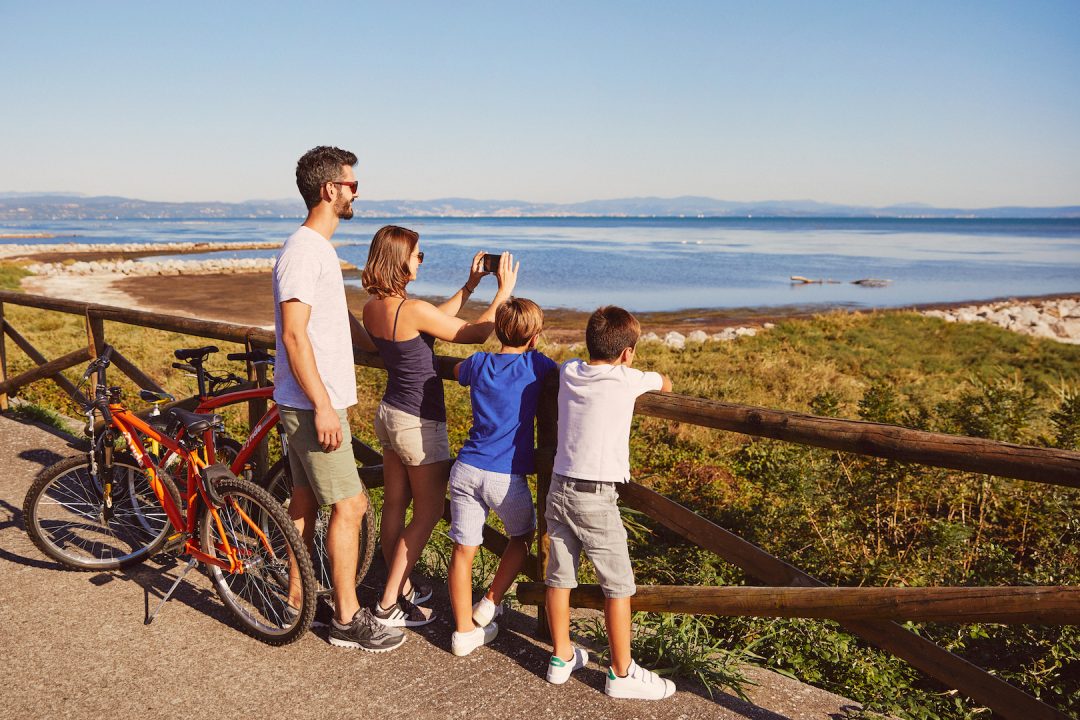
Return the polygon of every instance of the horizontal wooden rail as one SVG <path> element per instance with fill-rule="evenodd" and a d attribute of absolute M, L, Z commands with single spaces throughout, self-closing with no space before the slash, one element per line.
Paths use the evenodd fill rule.
<path fill-rule="evenodd" d="M 807 618 L 841 620 L 882 620 L 961 623 L 1056 624 L 1080 624 L 1080 588 L 1064 587 L 942 587 L 920 588 L 836 587 L 806 587 L 784 588 L 757 587 L 640 586 L 632 599 L 632 610 L 639 611 L 705 614 L 728 616 Z M 605 597 L 599 585 L 582 585 L 570 592 L 573 607 L 603 609 Z M 545 587 L 542 583 L 518 583 L 517 599 L 524 604 L 543 603 Z"/>
<path fill-rule="evenodd" d="M 1080 452 L 1025 446 L 989 440 L 922 431 L 886 424 L 822 417 L 766 408 L 726 403 L 674 394 L 648 393 L 638 399 L 636 410 L 639 414 L 689 423 L 738 433 L 894 460 L 1071 487 L 1080 487 Z M 165 315 L 157 313 L 0 291 L 0 302 L 84 315 L 102 319 L 263 347 L 274 347 L 274 333 L 267 329 Z M 383 364 L 376 354 L 355 351 L 355 364 L 382 369 Z M 461 359 L 439 356 L 438 361 L 439 375 L 446 380 L 453 380 L 452 367 Z"/>
<path fill-rule="evenodd" d="M 641 414 L 746 434 L 853 453 L 933 466 L 1080 488 L 1080 452 L 1025 446 L 990 440 L 922 431 L 887 424 L 821 417 L 764 408 L 738 405 L 671 394 L 650 393 L 639 398 L 636 410 Z"/>

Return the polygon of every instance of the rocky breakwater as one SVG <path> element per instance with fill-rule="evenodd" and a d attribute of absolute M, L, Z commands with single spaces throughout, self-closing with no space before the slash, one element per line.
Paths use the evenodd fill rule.
<path fill-rule="evenodd" d="M 64 254 L 76 259 L 81 254 L 94 253 L 98 254 L 107 253 L 120 257 L 132 253 L 144 254 L 151 253 L 160 255 L 210 252 L 228 250 L 275 249 L 281 246 L 281 242 L 258 242 L 236 243 L 208 242 L 171 242 L 167 243 L 64 243 L 20 244 L 4 243 L 0 245 L 0 257 L 9 258 L 23 257 L 32 259 L 35 255 L 50 254 Z"/>
<path fill-rule="evenodd" d="M 676 331 L 670 331 L 662 337 L 654 332 L 649 332 L 642 335 L 640 339 L 643 342 L 657 342 L 675 350 L 683 350 L 688 343 L 723 342 L 730 341 L 740 337 L 751 337 L 764 330 L 774 328 L 774 323 L 765 323 L 759 327 L 729 327 L 712 334 L 707 333 L 701 330 L 695 330 L 685 335 Z"/>
<path fill-rule="evenodd" d="M 1018 333 L 1055 340 L 1062 343 L 1080 344 L 1080 298 L 1065 298 L 1049 300 L 1024 302 L 1011 300 L 944 310 L 929 310 L 921 313 L 926 316 L 940 318 L 947 322 L 987 322 Z"/>
<path fill-rule="evenodd" d="M 151 261 L 118 260 L 72 261 L 57 263 L 31 263 L 26 268 L 33 274 L 47 277 L 109 275 L 142 276 L 211 274 L 229 274 L 255 272 L 267 272 L 273 269 L 274 258 L 223 258 L 207 260 L 187 260 L 167 259 Z"/>

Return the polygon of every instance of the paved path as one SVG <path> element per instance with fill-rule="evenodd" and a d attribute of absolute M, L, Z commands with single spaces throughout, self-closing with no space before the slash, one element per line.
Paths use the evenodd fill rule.
<path fill-rule="evenodd" d="M 449 654 L 450 628 L 444 619 L 408 634 L 407 642 L 392 654 L 374 655 L 332 647 L 318 631 L 283 649 L 266 646 L 236 630 L 205 576 L 193 571 L 152 625 L 143 625 L 145 598 L 152 603 L 169 587 L 179 568 L 172 563 L 150 562 L 129 572 L 89 573 L 67 572 L 38 553 L 23 530 L 21 506 L 26 489 L 39 469 L 72 452 L 66 439 L 36 426 L 0 415 L 0 665 L 6 674 L 0 685 L 0 715 L 12 718 L 108 717 L 141 718 L 212 717 L 219 720 L 264 718 L 498 718 L 620 720 L 639 718 L 746 718 L 762 720 L 841 717 L 857 708 L 851 702 L 772 673 L 751 669 L 753 705 L 722 693 L 711 700 L 705 692 L 688 687 L 667 700 L 655 703 L 611 700 L 603 694 L 603 672 L 593 663 L 559 688 L 546 683 L 543 674 L 550 647 L 531 639 L 535 619 L 519 612 L 506 613 L 498 640 L 463 659 Z M 435 608 L 448 608 L 444 589 L 435 595 Z M 366 587 L 363 601 L 373 601 L 375 591 Z"/>

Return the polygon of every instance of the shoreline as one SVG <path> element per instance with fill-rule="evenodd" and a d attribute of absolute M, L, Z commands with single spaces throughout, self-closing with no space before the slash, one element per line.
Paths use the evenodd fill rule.
<path fill-rule="evenodd" d="M 265 327 L 273 326 L 272 275 L 266 262 L 249 260 L 163 261 L 160 267 L 132 261 L 149 256 L 205 253 L 225 249 L 274 249 L 281 243 L 190 243 L 152 243 L 0 245 L 0 258 L 16 261 L 37 272 L 23 279 L 22 288 L 29 293 L 210 320 Z M 896 312 L 938 313 L 1007 302 L 1035 304 L 1080 297 L 1080 292 L 985 298 L 884 307 L 805 303 L 774 306 L 723 308 L 685 308 L 680 310 L 635 312 L 642 325 L 643 336 L 652 333 L 662 338 L 668 333 L 713 335 L 734 329 L 770 327 L 777 322 L 835 312 L 855 313 Z M 583 341 L 584 328 L 591 311 L 555 307 L 545 309 L 545 335 L 553 342 L 570 343 Z M 346 284 L 346 298 L 350 311 L 359 315 L 368 296 L 361 288 Z M 483 301 L 469 301 L 462 309 L 466 316 L 478 314 L 487 304 Z M 359 270 L 343 262 L 345 278 L 359 278 Z M 444 298 L 422 298 L 437 302 Z"/>
<path fill-rule="evenodd" d="M 23 289 L 29 293 L 190 317 L 264 327 L 273 325 L 272 277 L 270 271 L 260 270 L 238 273 L 147 275 L 100 274 L 78 275 L 33 275 L 22 280 Z M 808 304 L 759 307 L 722 308 L 688 308 L 680 310 L 634 312 L 641 322 L 643 335 L 651 332 L 663 337 L 671 331 L 685 335 L 697 331 L 713 334 L 735 327 L 761 328 L 784 320 L 805 319 L 831 312 L 863 313 L 948 311 L 1009 301 L 1031 304 L 1080 297 L 1080 293 L 1016 296 L 958 301 L 921 303 L 899 307 L 875 308 Z M 567 308 L 545 308 L 545 334 L 552 342 L 571 343 L 583 340 L 584 326 L 591 312 Z M 346 284 L 346 299 L 350 311 L 359 315 L 368 296 L 362 289 Z M 478 314 L 486 306 L 486 302 L 469 301 L 462 310 L 465 316 Z"/>

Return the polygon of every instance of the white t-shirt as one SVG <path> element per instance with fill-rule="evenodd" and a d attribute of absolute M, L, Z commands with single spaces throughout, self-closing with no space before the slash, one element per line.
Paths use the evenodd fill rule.
<path fill-rule="evenodd" d="M 350 326 L 340 263 L 333 245 L 317 232 L 302 226 L 288 238 L 277 256 L 273 273 L 273 282 L 276 340 L 275 386 L 274 399 L 277 404 L 304 409 L 313 409 L 313 404 L 298 384 L 291 370 L 283 340 L 280 302 L 295 299 L 312 308 L 307 329 L 318 371 L 335 409 L 345 409 L 357 403 L 357 394 Z"/>
<path fill-rule="evenodd" d="M 561 367 L 558 400 L 558 446 L 553 468 L 556 473 L 577 479 L 610 482 L 628 482 L 630 478 L 629 449 L 629 435 L 636 397 L 646 392 L 661 390 L 663 379 L 659 373 L 642 371 L 623 365 L 591 365 L 579 358 L 567 362 Z"/>

